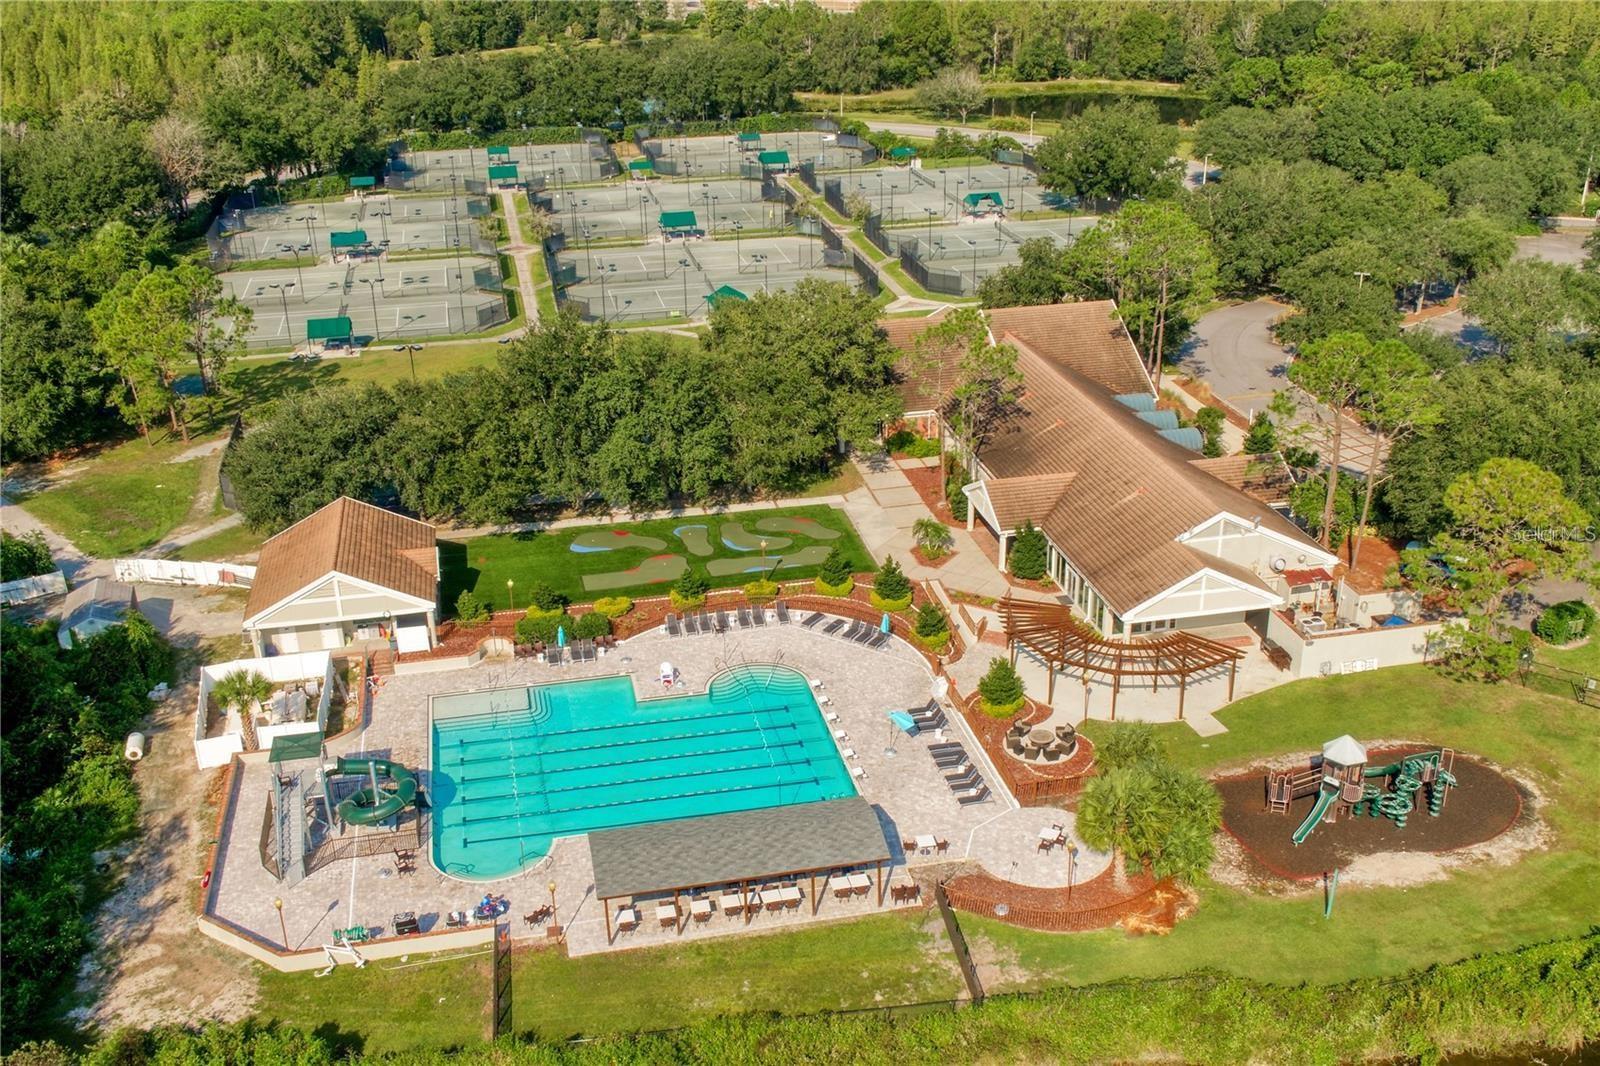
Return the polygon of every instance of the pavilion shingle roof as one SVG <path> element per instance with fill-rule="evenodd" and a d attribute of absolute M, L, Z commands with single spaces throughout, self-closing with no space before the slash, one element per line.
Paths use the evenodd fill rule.
<path fill-rule="evenodd" d="M 891 853 L 876 813 L 866 800 L 856 797 L 659 822 L 589 833 L 596 899 L 613 899 L 799 873 L 887 861 Z"/>
<path fill-rule="evenodd" d="M 1278 457 L 1271 455 L 1252 455 L 1243 454 L 1190 460 L 1191 465 L 1266 503 L 1273 504 L 1284 502 L 1294 480 L 1286 464 Z"/>
<path fill-rule="evenodd" d="M 438 579 L 435 530 L 431 525 L 343 496 L 266 541 L 261 548 L 256 574 L 244 612 L 247 620 L 293 594 L 334 572 L 434 603 Z"/>
<path fill-rule="evenodd" d="M 1000 528 L 1004 530 L 1019 528 L 1026 519 L 1037 526 L 1053 511 L 1076 476 L 1069 472 L 1060 474 L 1043 474 L 1017 478 L 994 478 L 987 481 L 985 486 L 990 503 Z"/>
<path fill-rule="evenodd" d="M 1004 340 L 1008 334 L 1016 341 L 1027 345 L 1044 360 L 1080 373 L 1114 394 L 1149 393 L 1153 391 L 1139 353 L 1117 315 L 1113 300 L 993 309 L 985 313 L 996 341 Z"/>

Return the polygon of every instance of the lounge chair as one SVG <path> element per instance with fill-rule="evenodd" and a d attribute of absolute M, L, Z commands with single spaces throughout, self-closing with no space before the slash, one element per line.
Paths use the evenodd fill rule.
<path fill-rule="evenodd" d="M 836 635 L 846 624 L 846 620 L 842 618 L 836 618 L 823 628 L 822 632 L 826 635 Z"/>
<path fill-rule="evenodd" d="M 959 777 L 946 777 L 946 785 L 954 793 L 960 793 L 981 787 L 983 783 L 981 776 L 974 769 Z"/>
<path fill-rule="evenodd" d="M 728 614 L 725 610 L 717 610 L 715 618 L 715 624 L 718 632 L 725 632 L 729 630 L 731 626 Z"/>
<path fill-rule="evenodd" d="M 874 650 L 881 649 L 889 640 L 889 635 L 883 632 L 879 632 L 874 635 L 866 642 L 868 647 Z"/>
<path fill-rule="evenodd" d="M 786 602 L 780 599 L 776 601 L 774 607 L 777 619 L 780 624 L 788 624 L 790 621 Z"/>
<path fill-rule="evenodd" d="M 948 780 L 964 777 L 974 772 L 974 768 L 970 761 L 963 761 L 954 767 L 948 768 L 943 768 L 943 776 Z"/>
<path fill-rule="evenodd" d="M 670 613 L 666 616 L 665 625 L 667 634 L 672 637 L 676 637 L 681 635 L 681 629 L 678 616 Z"/>
<path fill-rule="evenodd" d="M 691 636 L 698 635 L 699 631 L 698 620 L 694 614 L 685 613 L 682 618 L 682 629 L 685 634 Z"/>
<path fill-rule="evenodd" d="M 750 609 L 746 606 L 741 606 L 737 608 L 736 615 L 737 621 L 740 628 L 750 628 L 753 624 L 751 617 Z"/>
<path fill-rule="evenodd" d="M 803 628 L 814 628 L 824 620 L 825 616 L 822 612 L 813 612 L 801 623 Z"/>
<path fill-rule="evenodd" d="M 934 761 L 936 766 L 942 771 L 947 771 L 966 762 L 967 758 L 965 752 L 959 753 L 946 753 L 936 757 Z"/>
<path fill-rule="evenodd" d="M 716 626 L 710 613 L 702 609 L 699 613 L 700 632 L 704 635 L 710 635 L 716 631 Z"/>
<path fill-rule="evenodd" d="M 984 802 L 990 795 L 987 786 L 980 783 L 976 788 L 955 795 L 957 800 L 962 806 Z"/>
<path fill-rule="evenodd" d="M 765 607 L 758 605 L 751 608 L 751 621 L 754 626 L 759 627 L 765 626 L 767 621 Z"/>
<path fill-rule="evenodd" d="M 562 664 L 563 659 L 564 649 L 559 646 L 548 646 L 545 653 L 546 659 L 546 663 L 553 666 L 558 666 Z"/>
<path fill-rule="evenodd" d="M 937 710 L 931 713 L 924 711 L 910 711 L 910 716 L 918 725 L 925 728 L 934 727 L 942 727 L 946 721 L 945 716 L 942 711 Z"/>
<path fill-rule="evenodd" d="M 874 636 L 881 635 L 871 626 L 863 623 L 858 633 L 851 638 L 855 643 L 866 645 Z"/>
<path fill-rule="evenodd" d="M 963 746 L 959 743 L 955 742 L 942 742 L 938 743 L 930 744 L 928 750 L 933 753 L 938 753 L 942 751 L 947 751 L 954 750 L 958 751 L 963 750 Z"/>

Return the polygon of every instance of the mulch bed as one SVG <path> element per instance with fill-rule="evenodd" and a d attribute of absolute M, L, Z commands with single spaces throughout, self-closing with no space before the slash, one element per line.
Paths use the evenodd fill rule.
<path fill-rule="evenodd" d="M 911 553 L 918 563 L 928 568 L 940 568 L 950 562 L 958 553 L 954 551 L 948 551 L 937 559 L 930 558 L 919 546 L 913 546 Z"/>
<path fill-rule="evenodd" d="M 966 522 L 953 516 L 948 502 L 943 494 L 939 467 L 915 467 L 902 469 L 902 471 L 923 502 L 938 520 L 953 528 L 966 529 Z"/>
<path fill-rule="evenodd" d="M 1522 800 L 1514 782 L 1477 760 L 1457 755 L 1453 769 L 1459 785 L 1448 792 L 1442 813 L 1436 818 L 1426 812 L 1426 788 L 1418 794 L 1417 806 L 1400 830 L 1389 817 L 1342 817 L 1334 824 L 1323 823 L 1298 847 L 1292 843 L 1292 834 L 1314 805 L 1315 795 L 1296 800 L 1286 814 L 1269 813 L 1265 807 L 1264 772 L 1216 780 L 1223 802 L 1223 825 L 1264 868 L 1281 877 L 1304 878 L 1319 876 L 1360 856 L 1389 852 L 1448 852 L 1489 840 L 1509 830 L 1521 814 Z M 1407 754 L 1433 749 L 1412 747 L 1368 753 L 1371 766 L 1392 763 Z"/>
<path fill-rule="evenodd" d="M 1046 888 L 1013 883 L 985 872 L 961 874 L 948 882 L 945 890 L 954 908 L 999 919 L 1008 923 L 1044 931 L 1071 932 L 1092 930 L 1123 924 L 1131 931 L 1165 933 L 1175 924 L 1186 898 L 1170 881 L 1159 882 L 1144 873 L 1128 876 L 1125 887 L 1119 887 L 1109 868 L 1090 880 L 1074 885 L 1069 895 L 1066 887 Z M 996 913 L 996 905 L 1006 903 L 1009 913 L 1002 917 Z"/>

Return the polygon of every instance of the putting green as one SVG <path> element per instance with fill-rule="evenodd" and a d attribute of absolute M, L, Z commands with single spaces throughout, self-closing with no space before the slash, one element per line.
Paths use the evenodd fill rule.
<path fill-rule="evenodd" d="M 766 536 L 749 533 L 740 522 L 724 522 L 719 529 L 722 542 L 728 548 L 738 551 L 757 551 L 763 548 L 774 553 L 789 546 L 792 542 L 791 538 Z M 739 571 L 730 569 L 729 573 Z"/>
<path fill-rule="evenodd" d="M 701 524 L 690 524 L 674 528 L 674 533 L 692 554 L 703 557 L 709 556 L 714 552 L 710 542 L 708 526 Z"/>
<path fill-rule="evenodd" d="M 603 591 L 647 584 L 662 584 L 674 581 L 688 569 L 688 561 L 682 555 L 664 554 L 650 557 L 632 569 L 584 575 L 581 582 L 587 591 Z"/>
<path fill-rule="evenodd" d="M 755 524 L 757 529 L 766 532 L 788 532 L 819 540 L 834 540 L 841 535 L 839 531 L 833 529 L 814 519 L 803 517 L 769 517 L 758 520 Z"/>
<path fill-rule="evenodd" d="M 591 553 L 634 548 L 658 552 L 668 546 L 664 540 L 639 534 L 628 530 L 613 530 L 600 530 L 581 533 L 574 537 L 569 547 L 571 551 L 579 553 Z"/>
<path fill-rule="evenodd" d="M 741 573 L 758 573 L 775 569 L 820 565 L 828 557 L 829 549 L 821 546 L 811 546 L 783 555 L 780 560 L 770 557 L 764 561 L 747 558 L 719 559 L 708 562 L 705 567 L 711 575 L 720 577 Z"/>

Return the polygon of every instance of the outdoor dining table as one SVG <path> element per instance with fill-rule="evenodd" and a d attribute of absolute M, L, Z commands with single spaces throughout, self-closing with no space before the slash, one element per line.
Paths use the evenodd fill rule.
<path fill-rule="evenodd" d="M 1047 728 L 1040 727 L 1032 730 L 1028 736 L 1029 743 L 1036 747 L 1043 748 L 1053 743 L 1056 739 L 1052 731 Z"/>
<path fill-rule="evenodd" d="M 709 920 L 712 913 L 712 905 L 710 899 L 696 898 L 690 902 L 690 910 L 695 919 L 699 921 Z"/>
<path fill-rule="evenodd" d="M 846 882 L 857 895 L 865 895 L 871 886 L 871 880 L 867 875 L 858 873 L 849 875 Z"/>
<path fill-rule="evenodd" d="M 656 912 L 659 923 L 664 927 L 668 925 L 676 925 L 679 915 L 677 908 L 673 903 L 665 902 L 657 905 Z"/>
<path fill-rule="evenodd" d="M 777 894 L 780 901 L 787 902 L 797 902 L 802 898 L 800 889 L 796 886 L 790 886 L 780 890 Z"/>
<path fill-rule="evenodd" d="M 1053 827 L 1045 827 L 1040 829 L 1039 834 L 1039 839 L 1044 842 L 1051 844 L 1058 844 L 1062 842 L 1063 835 L 1061 830 Z"/>
<path fill-rule="evenodd" d="M 732 915 L 740 912 L 744 906 L 744 900 L 737 894 L 725 894 L 720 899 L 720 906 L 724 913 Z"/>
<path fill-rule="evenodd" d="M 918 835 L 913 839 L 919 851 L 923 853 L 930 853 L 936 846 L 936 838 L 931 835 Z"/>

